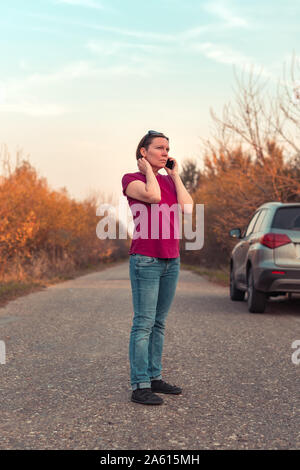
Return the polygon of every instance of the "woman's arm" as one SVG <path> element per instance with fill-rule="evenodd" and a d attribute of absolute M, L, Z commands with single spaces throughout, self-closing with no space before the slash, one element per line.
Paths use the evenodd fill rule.
<path fill-rule="evenodd" d="M 191 214 L 193 211 L 193 204 L 194 204 L 193 200 L 191 196 L 186 189 L 178 173 L 171 176 L 176 188 L 177 196 L 178 203 L 180 204 L 181 208 L 184 213 Z M 185 207 L 184 206 L 184 205 L 189 205 Z"/>
<path fill-rule="evenodd" d="M 175 185 L 177 194 L 177 198 L 178 202 L 180 205 L 183 212 L 187 214 L 192 214 L 193 210 L 193 204 L 194 204 L 193 200 L 191 196 L 186 189 L 178 173 L 178 165 L 175 159 L 171 157 L 169 157 L 173 162 L 174 160 L 174 166 L 172 170 L 165 168 L 167 172 L 171 177 Z M 185 204 L 189 206 L 184 207 Z"/>
<path fill-rule="evenodd" d="M 146 181 L 145 190 L 151 194 L 157 199 L 156 203 L 160 202 L 161 198 L 161 190 L 159 184 L 155 175 L 153 172 L 152 168 L 148 161 L 143 158 L 138 160 L 139 165 L 138 165 L 141 172 L 145 174 L 146 178 Z M 144 170 L 143 164 L 144 162 L 145 164 L 145 168 Z M 139 161 L 142 160 L 141 162 Z"/>
<path fill-rule="evenodd" d="M 151 203 L 159 203 L 161 199 L 161 191 L 157 179 L 154 174 L 151 166 L 148 161 L 143 158 L 138 160 L 138 165 L 139 169 L 146 177 L 146 183 L 138 180 L 133 181 L 129 183 L 126 189 L 126 193 L 129 197 L 146 202 Z"/>

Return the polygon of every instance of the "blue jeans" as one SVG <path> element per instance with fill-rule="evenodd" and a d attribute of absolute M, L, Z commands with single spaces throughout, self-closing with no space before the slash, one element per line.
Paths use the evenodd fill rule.
<path fill-rule="evenodd" d="M 162 378 L 161 373 L 162 367 L 161 362 L 164 339 L 165 323 L 167 315 L 174 297 L 179 275 L 180 267 L 180 257 L 176 258 L 160 258 L 147 256 L 139 254 L 132 254 L 130 257 L 130 276 L 132 291 L 132 296 L 134 315 L 129 344 L 130 376 L 132 390 L 151 387 L 151 380 Z"/>

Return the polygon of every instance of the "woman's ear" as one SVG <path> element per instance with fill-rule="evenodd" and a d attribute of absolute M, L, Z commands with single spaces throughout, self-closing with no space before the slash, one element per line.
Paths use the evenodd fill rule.
<path fill-rule="evenodd" d="M 141 153 L 142 157 L 146 157 L 146 152 L 144 147 L 143 146 L 140 150 L 140 155 Z"/>

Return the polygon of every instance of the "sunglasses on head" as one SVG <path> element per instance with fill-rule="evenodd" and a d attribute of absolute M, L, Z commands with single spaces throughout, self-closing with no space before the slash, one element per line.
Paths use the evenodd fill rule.
<path fill-rule="evenodd" d="M 158 132 L 153 130 L 149 130 L 147 134 L 148 135 L 165 135 L 161 132 Z"/>

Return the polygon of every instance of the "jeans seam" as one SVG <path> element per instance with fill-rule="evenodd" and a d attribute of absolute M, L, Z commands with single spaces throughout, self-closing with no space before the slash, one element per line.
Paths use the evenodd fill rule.
<path fill-rule="evenodd" d="M 152 329 L 151 349 L 151 360 L 152 358 L 153 356 L 153 341 L 154 335 L 155 321 Z M 153 376 L 153 361 L 152 359 L 151 361 L 151 376 Z"/>
<path fill-rule="evenodd" d="M 136 338 L 136 332 L 134 332 L 134 341 L 133 356 L 133 366 L 135 371 L 136 369 L 135 361 L 136 351 L 136 341 L 135 336 Z"/>

